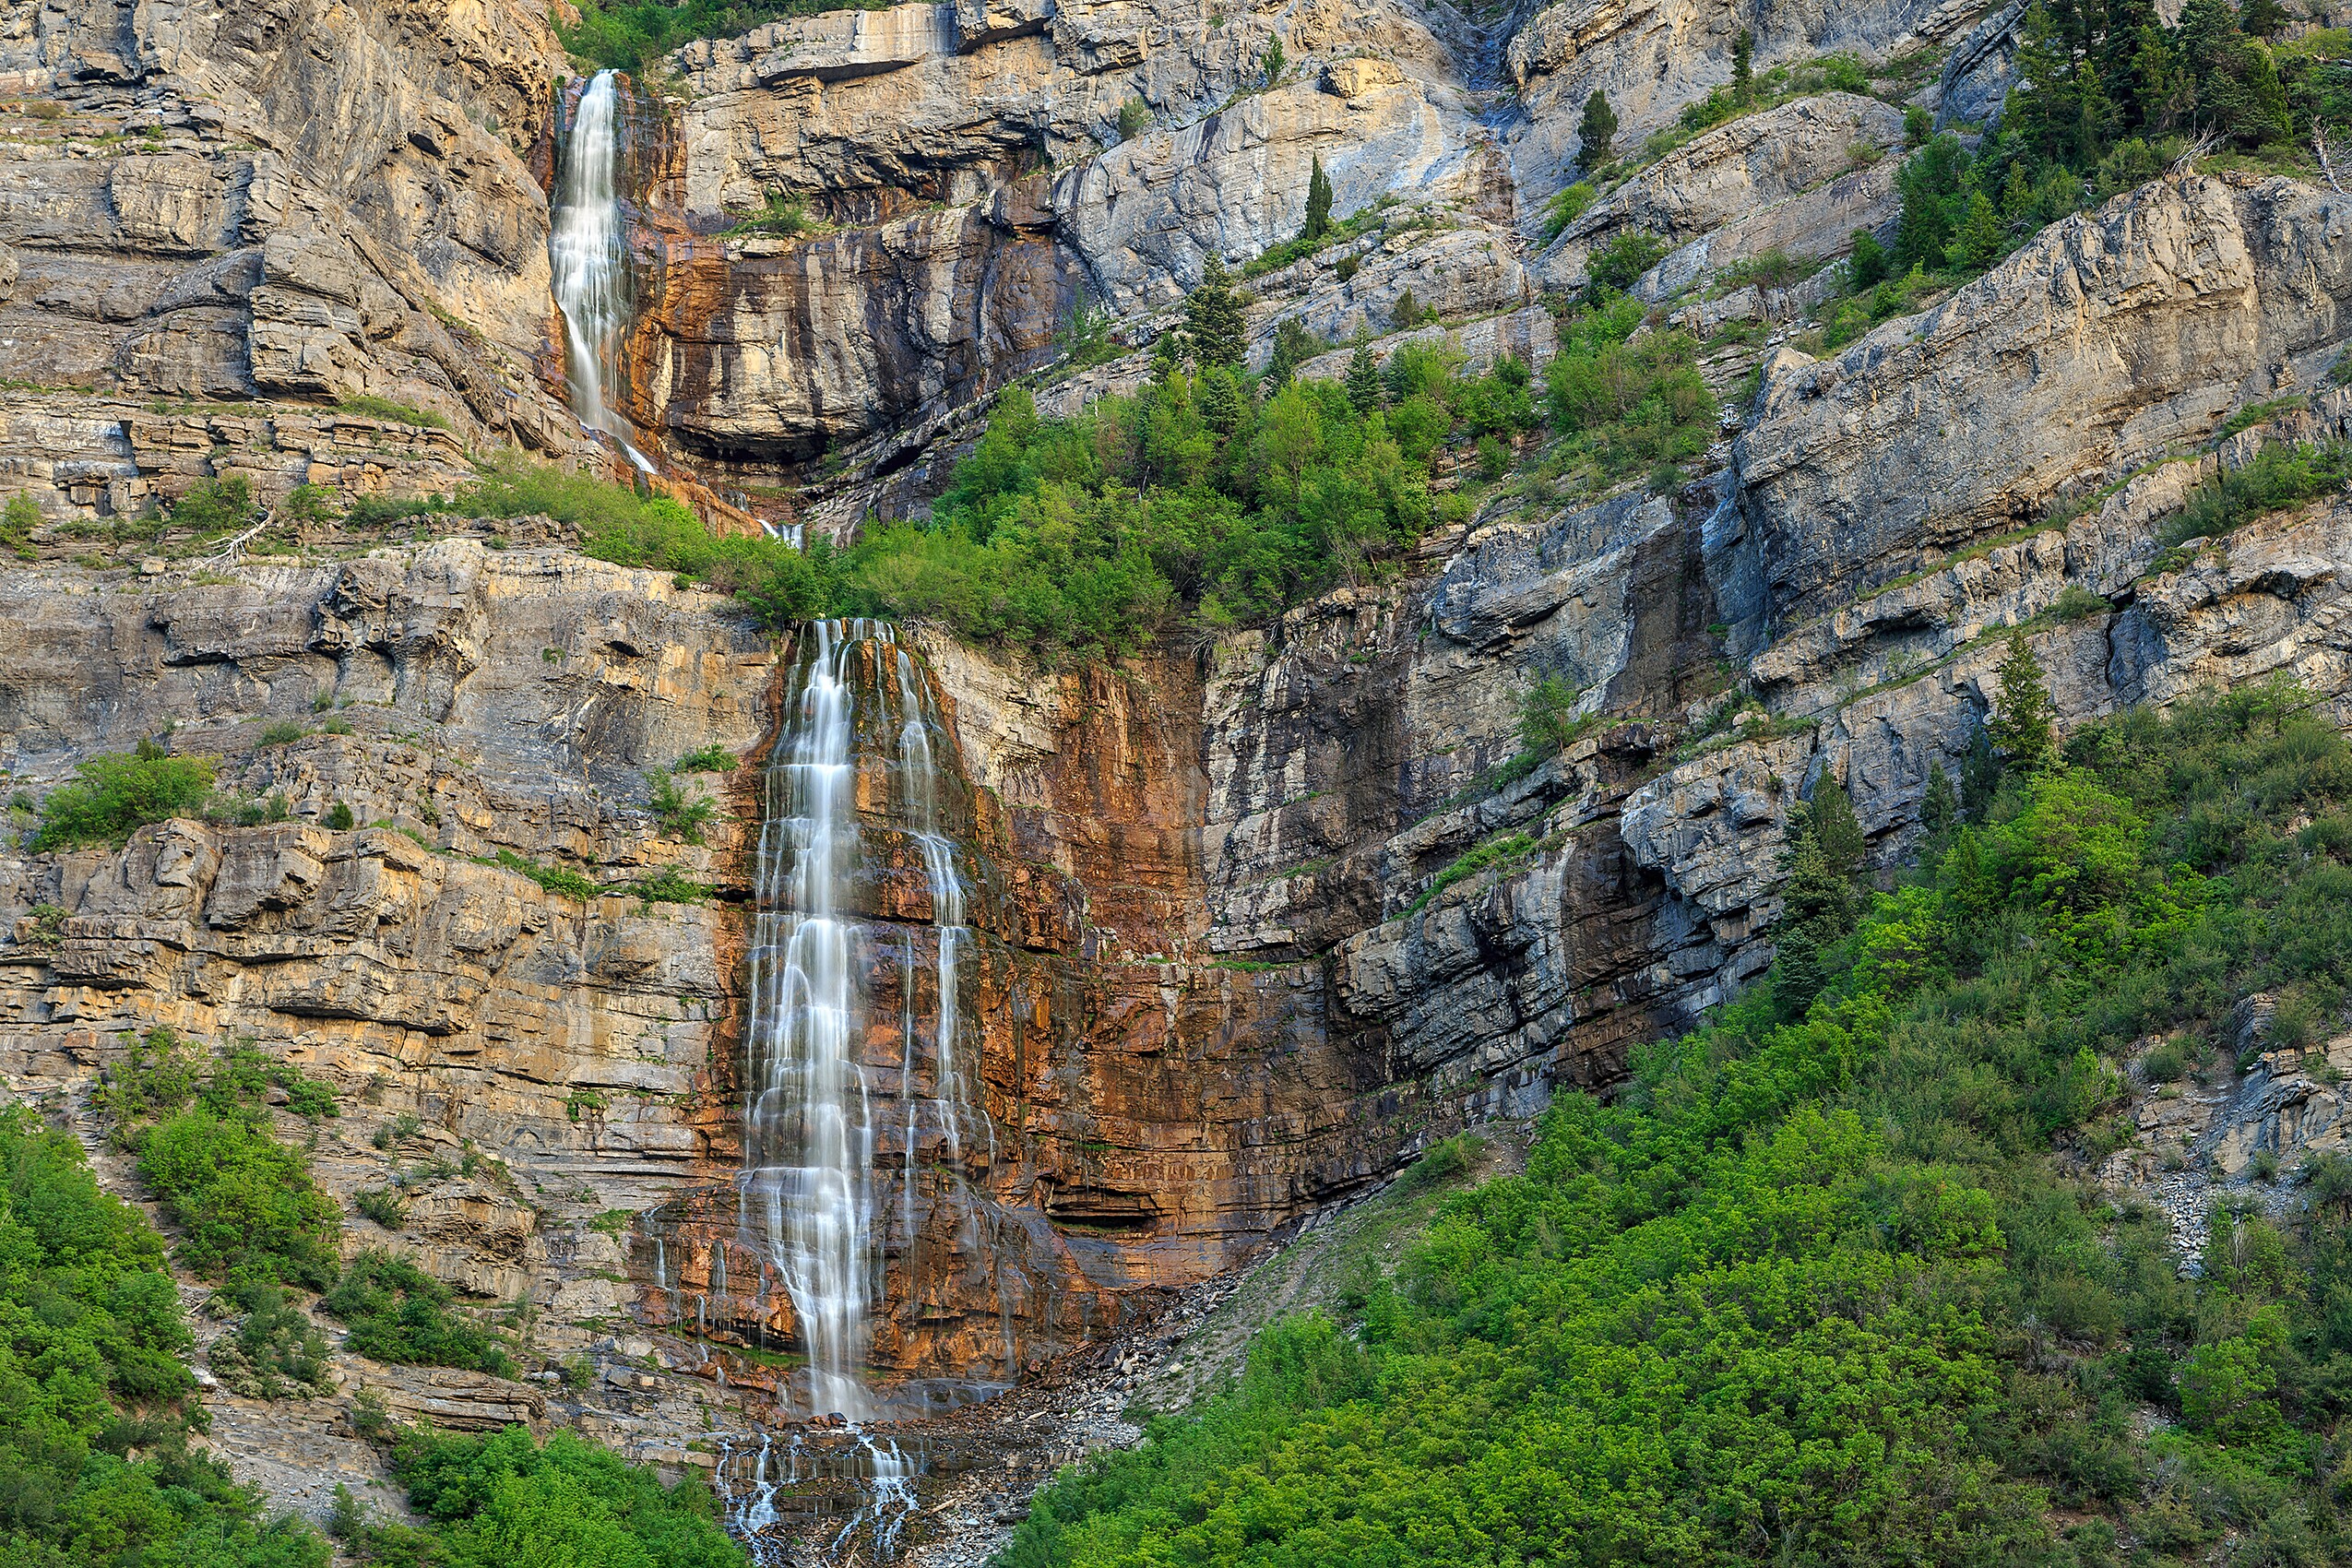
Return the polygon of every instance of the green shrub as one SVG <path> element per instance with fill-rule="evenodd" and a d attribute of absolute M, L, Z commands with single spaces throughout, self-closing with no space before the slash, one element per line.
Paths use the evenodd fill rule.
<path fill-rule="evenodd" d="M 690 879 L 675 866 L 665 866 L 654 874 L 637 880 L 629 885 L 628 891 L 647 905 L 658 903 L 696 904 L 710 897 L 711 888 Z"/>
<path fill-rule="evenodd" d="M 1578 180 L 1558 192 L 1547 203 L 1542 230 L 1544 243 L 1550 244 L 1592 205 L 1598 195 L 1596 188 L 1588 180 Z"/>
<path fill-rule="evenodd" d="M 0 1372 L 11 1394 L 0 1406 L 0 1494 L 9 1499 L 6 1556 L 29 1568 L 65 1568 L 65 1564 L 184 1564 L 188 1568 L 327 1568 L 327 1544 L 300 1521 L 264 1522 L 258 1494 L 236 1485 L 225 1463 L 189 1447 L 193 1381 L 183 1360 L 192 1344 L 160 1240 L 137 1210 L 100 1191 L 72 1135 L 45 1128 L 30 1111 L 0 1111 L 0 1244 L 10 1263 L 0 1274 L 0 1311 L 11 1326 L 0 1342 Z"/>
<path fill-rule="evenodd" d="M 246 527 L 254 518 L 255 511 L 249 481 L 240 477 L 224 480 L 200 480 L 171 505 L 169 520 L 172 528 L 191 530 L 200 537 L 234 532 Z"/>
<path fill-rule="evenodd" d="M 227 1287 L 215 1298 L 218 1310 L 241 1314 L 237 1328 L 215 1340 L 207 1357 L 213 1371 L 230 1390 L 246 1398 L 275 1400 L 293 1396 L 309 1397 L 331 1392 L 333 1385 L 328 1345 L 306 1314 L 276 1285 L 246 1283 Z"/>
<path fill-rule="evenodd" d="M 738 764 L 735 754 L 714 742 L 679 759 L 675 771 L 683 774 L 705 773 L 731 773 Z"/>
<path fill-rule="evenodd" d="M 301 1152 L 277 1141 L 257 1107 L 241 1105 L 226 1112 L 201 1102 L 146 1129 L 138 1138 L 138 1171 L 182 1232 L 180 1256 L 201 1277 L 273 1280 L 321 1289 L 335 1277 L 334 1240 L 340 1227 L 334 1203 L 314 1184 Z"/>
<path fill-rule="evenodd" d="M 393 1454 L 392 1467 L 418 1515 L 431 1521 L 452 1564 L 576 1564 L 585 1568 L 742 1568 L 743 1553 L 716 1523 L 708 1484 L 693 1481 L 664 1489 L 650 1467 L 629 1465 L 611 1452 L 558 1429 L 540 1447 L 526 1429 L 517 1426 L 491 1437 L 456 1437 L 416 1431 L 405 1434 Z"/>
<path fill-rule="evenodd" d="M 263 747 L 273 747 L 290 744 L 305 737 L 310 732 L 307 727 L 296 720 L 279 720 L 267 725 L 261 732 L 256 744 Z"/>
<path fill-rule="evenodd" d="M 408 1211 L 406 1202 L 389 1187 L 361 1188 L 353 1193 L 353 1205 L 362 1216 L 387 1229 L 398 1230 L 405 1226 Z"/>
<path fill-rule="evenodd" d="M 374 395 L 353 394 L 339 398 L 337 406 L 344 411 L 363 417 L 446 431 L 450 428 L 449 422 L 442 415 Z M 311 503 L 306 499 L 303 505 L 306 509 Z"/>
<path fill-rule="evenodd" d="M 1558 675 L 1550 675 L 1538 680 L 1523 699 L 1518 729 L 1524 745 L 1540 752 L 1555 752 L 1566 746 L 1586 726 L 1577 710 L 1582 693 Z"/>
<path fill-rule="evenodd" d="M 2105 599 L 2077 585 L 2067 584 L 2049 608 L 2049 613 L 2057 620 L 2066 623 L 2077 622 L 2094 614 L 2106 613 L 2111 607 Z"/>
<path fill-rule="evenodd" d="M 1130 97 L 1122 104 L 1117 116 L 1117 130 L 1121 142 L 1132 140 L 1150 125 L 1152 116 L 1149 105 L 1139 97 Z"/>
<path fill-rule="evenodd" d="M 1497 837 L 1472 848 L 1443 869 L 1408 909 L 1408 916 L 1420 914 L 1438 897 L 1455 885 L 1484 871 L 1500 866 L 1514 865 L 1535 853 L 1539 845 L 1526 833 L 1513 832 Z"/>
<path fill-rule="evenodd" d="M 523 874 L 548 891 L 583 901 L 596 897 L 600 891 L 599 885 L 584 873 L 566 867 L 553 866 L 529 860 L 513 851 L 501 849 L 491 862 Z"/>
<path fill-rule="evenodd" d="M 32 844 L 39 850 L 101 844 L 121 845 L 140 826 L 174 817 L 196 815 L 212 791 L 216 764 L 209 756 L 171 756 L 144 742 L 137 755 L 99 755 L 77 766 L 78 781 L 53 791 L 42 803 L 42 826 Z"/>
<path fill-rule="evenodd" d="M 1620 299 L 1563 327 L 1559 350 L 1545 368 L 1546 408 L 1555 427 L 1571 435 L 1570 451 L 1589 460 L 1604 480 L 1616 480 L 1664 463 L 1682 462 L 1702 456 L 1714 437 L 1717 407 L 1695 364 L 1697 346 L 1686 332 L 1652 332 L 1638 342 L 1627 341 L 1643 318 L 1639 302 Z"/>
<path fill-rule="evenodd" d="M 584 553 L 621 564 L 656 569 L 725 588 L 773 631 L 818 616 L 859 614 L 941 621 L 964 640 L 1093 653 L 1127 651 L 1189 620 L 1216 627 L 1268 615 L 1340 582 L 1392 574 L 1431 518 L 1427 468 L 1441 445 L 1526 429 L 1536 423 L 1525 365 L 1510 360 L 1478 377 L 1432 361 L 1408 409 L 1357 408 L 1336 384 L 1291 382 L 1256 399 L 1237 385 L 1173 369 L 1133 397 L 1106 398 L 1069 421 L 1040 419 L 1026 391 L 1004 392 L 975 452 L 960 464 L 928 523 L 877 526 L 842 551 L 819 539 L 802 552 L 771 538 L 716 536 L 684 506 L 584 476 L 518 463 L 491 469 L 449 502 L 407 505 L 473 517 L 548 514 L 580 529 Z M 1219 385 L 1234 393 L 1220 410 L 1209 406 Z"/>
<path fill-rule="evenodd" d="M 652 769 L 646 774 L 648 793 L 647 807 L 666 833 L 697 845 L 704 841 L 704 830 L 715 813 L 715 803 L 707 798 L 689 799 L 668 770 Z"/>
<path fill-rule="evenodd" d="M 343 831 L 353 829 L 356 819 L 348 802 L 338 801 L 332 805 L 326 817 L 326 824 L 331 830 Z"/>
<path fill-rule="evenodd" d="M 277 514 L 281 518 L 297 523 L 321 525 L 338 520 L 342 513 L 336 504 L 336 493 L 328 487 L 305 481 L 292 488 L 278 505 Z"/>
<path fill-rule="evenodd" d="M 2193 493 L 2182 509 L 2158 529 L 2159 541 L 2169 548 L 2192 538 L 2218 538 L 2230 532 L 2249 518 L 2300 503 L 2314 496 L 2341 490 L 2352 477 L 2352 444 L 2340 443 L 2288 445 L 2275 443 L 2263 446 L 2250 462 L 2234 470 L 2226 470 Z"/>
<path fill-rule="evenodd" d="M 448 1366 L 513 1378 L 519 1371 L 502 1340 L 450 1311 L 450 1289 L 402 1259 L 371 1249 L 354 1258 L 321 1301 L 322 1309 L 350 1324 L 347 1345 L 354 1351 L 388 1363 Z"/>
<path fill-rule="evenodd" d="M 43 520 L 38 503 L 29 494 L 19 493 L 10 498 L 4 509 L 0 509 L 0 546 L 7 549 L 20 560 L 33 560 L 37 554 L 32 542 L 32 532 Z"/>
<path fill-rule="evenodd" d="M 771 237 L 794 238 L 818 231 L 824 226 L 808 212 L 805 203 L 801 197 L 775 194 L 761 208 L 741 217 L 726 232 L 734 236 L 762 235 Z"/>
<path fill-rule="evenodd" d="M 1627 231 L 1617 235 L 1587 257 L 1587 279 L 1594 290 L 1623 293 L 1669 253 L 1669 245 L 1660 237 L 1640 231 Z"/>

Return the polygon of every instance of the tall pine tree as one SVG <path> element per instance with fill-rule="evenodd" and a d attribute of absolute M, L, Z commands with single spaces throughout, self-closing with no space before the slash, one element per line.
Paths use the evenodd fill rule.
<path fill-rule="evenodd" d="M 1220 365 L 1236 370 L 1242 366 L 1246 351 L 1246 327 L 1242 308 L 1221 257 L 1213 254 L 1207 258 L 1201 283 L 1193 291 L 1187 301 L 1187 332 L 1194 358 L 1201 366 Z"/>
<path fill-rule="evenodd" d="M 1586 102 L 1578 129 L 1578 160 L 1580 167 L 1588 173 L 1610 160 L 1613 139 L 1619 126 L 1619 121 L 1604 91 L 1595 90 Z"/>
<path fill-rule="evenodd" d="M 1332 228 L 1333 188 L 1317 155 L 1313 160 L 1308 194 L 1302 238 L 1311 241 L 1321 239 Z"/>
<path fill-rule="evenodd" d="M 1368 413 L 1382 406 L 1384 392 L 1380 372 L 1369 347 L 1360 345 L 1352 355 L 1345 382 L 1345 387 L 1352 407 L 1360 413 Z"/>
<path fill-rule="evenodd" d="M 2049 762 L 2056 749 L 2055 709 L 2049 694 L 2043 670 L 2021 627 L 2013 630 L 2004 659 L 1999 669 L 2000 700 L 1987 728 L 1991 742 L 2007 766 L 2025 773 L 2038 771 Z"/>

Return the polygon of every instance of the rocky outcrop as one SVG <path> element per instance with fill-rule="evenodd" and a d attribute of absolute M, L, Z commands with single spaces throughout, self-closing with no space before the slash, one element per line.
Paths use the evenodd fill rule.
<path fill-rule="evenodd" d="M 1791 623 L 1828 612 L 1897 576 L 1933 564 L 1942 552 L 2037 520 L 2061 495 L 2088 492 L 2213 434 L 2233 409 L 2318 386 L 2343 342 L 2352 279 L 2331 237 L 2346 214 L 2343 198 L 2287 180 L 2233 184 L 2203 176 L 2175 176 L 2048 229 L 2018 255 L 1924 315 L 1888 323 L 1826 361 L 1784 360 L 1735 448 L 1736 502 L 1716 523 L 1719 552 L 1752 566 L 1752 585 L 1726 595 L 1748 649 Z"/>
<path fill-rule="evenodd" d="M 1902 113 L 1895 106 L 1846 93 L 1830 93 L 1749 115 L 1704 134 L 1638 172 L 1565 228 L 1540 263 L 1547 277 L 1581 284 L 1587 256 L 1621 235 L 1634 232 L 1664 242 L 1676 252 L 1645 291 L 1653 298 L 1675 291 L 1706 269 L 1706 255 L 1718 253 L 1728 260 L 1776 249 L 1796 258 L 1835 254 L 1856 227 L 1879 227 L 1900 208 L 1893 198 L 1893 164 L 1884 156 L 1902 143 Z"/>
<path fill-rule="evenodd" d="M 40 26 L 0 41 L 0 69 L 65 113 L 0 121 L 13 155 L 0 164 L 0 232 L 16 271 L 0 322 L 11 377 L 48 387 L 180 398 L 386 397 L 430 410 L 465 430 L 543 447 L 568 445 L 568 421 L 532 374 L 550 330 L 545 201 L 525 159 L 546 125 L 545 78 L 560 59 L 541 12 L 526 6 L 333 6 L 295 0 L 223 9 L 167 3 L 131 13 L 97 0 L 42 13 Z"/>
<path fill-rule="evenodd" d="M 1681 109 L 1732 79 L 1732 43 L 1744 26 L 1752 31 L 1758 69 L 1846 51 L 1878 62 L 1945 38 L 1966 25 L 1978 7 L 1967 0 L 1867 0 L 1865 4 L 1833 5 L 1818 0 L 1753 13 L 1718 0 L 1635 0 L 1630 4 L 1572 0 L 1538 9 L 1510 39 L 1504 57 L 1527 117 L 1512 137 L 1513 168 L 1523 184 L 1545 193 L 1562 184 L 1579 152 L 1575 130 L 1590 93 L 1605 91 L 1620 121 L 1618 148 L 1638 148 L 1644 137 L 1672 124 Z"/>
<path fill-rule="evenodd" d="M 1317 159 L 1333 180 L 1339 216 L 1400 197 L 1479 226 L 1511 218 L 1511 189 L 1449 48 L 1397 8 L 1371 0 L 1229 13 L 1169 1 L 997 12 L 921 6 L 795 18 L 680 53 L 694 92 L 672 132 L 675 152 L 648 185 L 643 312 L 631 345 L 636 418 L 718 465 L 800 464 L 823 450 L 885 436 L 892 460 L 936 434 L 939 417 L 1047 362 L 1072 308 L 1082 303 L 1135 320 L 1171 311 L 1214 254 L 1237 267 L 1296 233 Z M 1386 328 L 1399 296 L 1467 313 L 1510 307 L 1527 294 L 1513 245 L 1453 217 L 1426 232 L 1388 230 L 1389 250 L 1355 288 L 1323 287 L 1295 313 L 1312 332 Z M 793 239 L 708 238 L 773 196 L 804 200 L 822 232 Z M 1261 63 L 1277 35 L 1292 65 L 1280 82 L 1264 82 Z"/>

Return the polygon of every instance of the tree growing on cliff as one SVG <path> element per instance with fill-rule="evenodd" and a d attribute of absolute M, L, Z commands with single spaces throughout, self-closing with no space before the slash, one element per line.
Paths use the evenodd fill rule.
<path fill-rule="evenodd" d="M 2290 21 L 2289 16 L 2277 0 L 2244 0 L 2238 16 L 2239 30 L 2249 37 L 2268 40 L 2284 30 Z"/>
<path fill-rule="evenodd" d="M 1586 100 L 1578 128 L 1578 159 L 1580 166 L 1588 173 L 1610 160 L 1613 139 L 1619 127 L 1619 121 L 1604 91 L 1597 89 Z"/>
<path fill-rule="evenodd" d="M 1287 66 L 1287 61 L 1280 37 L 1277 35 L 1271 38 L 1263 59 L 1263 77 L 1265 86 L 1271 87 L 1278 83 Z"/>
<path fill-rule="evenodd" d="M 2012 631 L 2006 655 L 1999 669 L 2000 700 L 1987 728 L 1990 740 L 2007 767 L 2021 773 L 2037 772 L 2049 762 L 2055 752 L 2055 708 L 2048 691 L 2044 670 L 2034 654 L 2022 626 Z"/>
<path fill-rule="evenodd" d="M 1742 105 L 1752 102 L 1755 95 L 1752 66 L 1754 39 L 1752 30 L 1742 28 L 1734 40 L 1732 58 L 1733 67 L 1732 88 L 1735 98 Z"/>
<path fill-rule="evenodd" d="M 1243 311 L 1222 258 L 1213 254 L 1207 259 L 1201 282 L 1188 297 L 1186 328 L 1194 358 L 1202 366 L 1219 365 L 1238 370 L 1245 362 L 1246 333 Z"/>
<path fill-rule="evenodd" d="M 1318 240 L 1330 232 L 1332 225 L 1333 188 L 1317 155 L 1313 161 L 1301 238 L 1311 241 Z"/>
<path fill-rule="evenodd" d="M 2001 258 L 2006 233 L 1991 198 L 1979 189 L 1969 196 L 1964 221 L 1948 253 L 1954 265 L 1971 271 L 1987 268 Z"/>

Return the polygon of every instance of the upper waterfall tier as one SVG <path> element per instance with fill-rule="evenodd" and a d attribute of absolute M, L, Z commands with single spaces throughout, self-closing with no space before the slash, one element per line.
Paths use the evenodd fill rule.
<path fill-rule="evenodd" d="M 631 445 L 610 406 L 609 393 L 617 393 L 621 381 L 619 349 L 628 317 L 628 279 L 617 174 L 621 150 L 621 98 L 618 73 L 600 70 L 580 92 L 564 146 L 562 170 L 549 244 L 552 291 L 565 325 L 568 369 L 574 409 L 584 427 L 612 434 L 636 466 L 650 470 L 651 464 Z"/>

